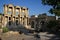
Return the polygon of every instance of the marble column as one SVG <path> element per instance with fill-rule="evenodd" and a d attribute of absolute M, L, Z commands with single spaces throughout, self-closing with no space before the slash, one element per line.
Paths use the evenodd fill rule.
<path fill-rule="evenodd" d="M 8 9 L 7 5 L 4 5 L 4 15 L 7 14 L 7 7 Z"/>
<path fill-rule="evenodd" d="M 22 20 L 21 15 L 21 8 L 20 6 L 19 15 L 19 23 L 21 24 L 22 23 L 21 20 Z"/>

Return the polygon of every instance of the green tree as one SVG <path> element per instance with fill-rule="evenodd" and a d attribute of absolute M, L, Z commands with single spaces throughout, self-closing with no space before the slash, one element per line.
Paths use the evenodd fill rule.
<path fill-rule="evenodd" d="M 42 0 L 42 4 L 52 6 L 52 8 L 48 11 L 52 14 L 54 14 L 60 16 L 60 0 Z"/>
<path fill-rule="evenodd" d="M 55 32 L 60 30 L 60 21 L 53 20 L 55 21 L 49 21 L 47 25 L 47 28 L 51 31 Z"/>
<path fill-rule="evenodd" d="M 40 19 L 45 19 L 47 15 L 46 13 L 42 13 L 44 14 L 39 14 L 38 17 Z"/>

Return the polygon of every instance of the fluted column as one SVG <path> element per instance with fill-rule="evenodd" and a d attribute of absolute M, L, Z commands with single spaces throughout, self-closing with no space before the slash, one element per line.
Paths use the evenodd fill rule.
<path fill-rule="evenodd" d="M 21 8 L 20 6 L 19 15 L 19 19 L 20 23 L 19 21 L 20 25 L 22 23 L 21 19 L 22 21 L 21 14 Z"/>
<path fill-rule="evenodd" d="M 14 23 L 14 18 L 13 18 L 15 15 L 15 8 L 13 6 L 12 13 L 12 20 Z"/>
<path fill-rule="evenodd" d="M 27 26 L 29 23 L 29 17 L 27 17 Z"/>
<path fill-rule="evenodd" d="M 6 19 L 5 15 L 7 14 L 7 9 L 8 11 L 7 7 L 8 9 L 7 5 L 4 5 L 4 12 L 3 21 L 3 25 L 6 26 Z"/>
<path fill-rule="evenodd" d="M 23 24 L 23 17 L 24 19 L 22 12 L 23 14 L 23 9 L 21 9 L 21 24 Z"/>
<path fill-rule="evenodd" d="M 27 26 L 27 18 L 25 18 L 25 26 Z"/>
<path fill-rule="evenodd" d="M 2 19 L 3 22 L 2 23 L 4 28 L 5 22 L 5 16 L 3 16 L 3 21 Z"/>
<path fill-rule="evenodd" d="M 7 14 L 7 5 L 4 5 L 4 15 Z"/>
<path fill-rule="evenodd" d="M 25 16 L 24 14 L 25 18 L 24 17 L 25 21 L 25 25 L 28 29 L 27 24 L 27 16 L 28 12 L 27 14 L 27 9 L 25 9 Z"/>

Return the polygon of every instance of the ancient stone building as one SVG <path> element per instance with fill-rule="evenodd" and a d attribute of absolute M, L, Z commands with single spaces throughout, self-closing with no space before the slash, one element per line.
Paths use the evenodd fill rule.
<path fill-rule="evenodd" d="M 11 4 L 7 5 L 4 5 L 4 9 L 2 10 L 4 10 L 4 14 L 2 16 L 1 15 L 2 19 L 0 18 L 2 20 L 1 23 L 2 28 L 3 27 L 7 27 L 12 28 L 13 27 L 14 28 L 20 26 L 18 27 L 22 26 L 21 27 L 23 26 L 27 28 L 28 28 L 29 20 L 28 8 L 25 7 L 15 6 Z"/>
<path fill-rule="evenodd" d="M 49 16 L 41 14 L 37 16 L 36 15 L 32 15 L 29 20 L 30 21 L 29 24 L 30 24 L 32 29 L 34 29 L 38 30 L 38 28 L 41 29 L 41 28 L 46 29 L 46 26 L 48 22 L 52 20 L 52 21 L 57 19 L 56 18 L 55 16 Z"/>

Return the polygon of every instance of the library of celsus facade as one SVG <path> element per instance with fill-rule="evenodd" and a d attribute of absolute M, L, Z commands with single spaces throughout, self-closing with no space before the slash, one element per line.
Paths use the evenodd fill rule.
<path fill-rule="evenodd" d="M 29 12 L 28 12 L 28 8 L 25 7 L 20 7 L 20 6 L 14 6 L 15 5 L 9 4 L 9 5 L 4 5 L 3 11 L 4 10 L 4 13 L 1 18 L 2 18 L 1 20 L 3 20 L 1 22 L 2 25 L 1 25 L 3 27 L 7 26 L 7 27 L 11 28 L 11 27 L 18 27 L 18 26 L 21 26 L 21 27 L 23 26 L 25 27 L 28 28 L 28 24 L 29 24 Z M 23 25 L 21 26 L 21 25 Z"/>

